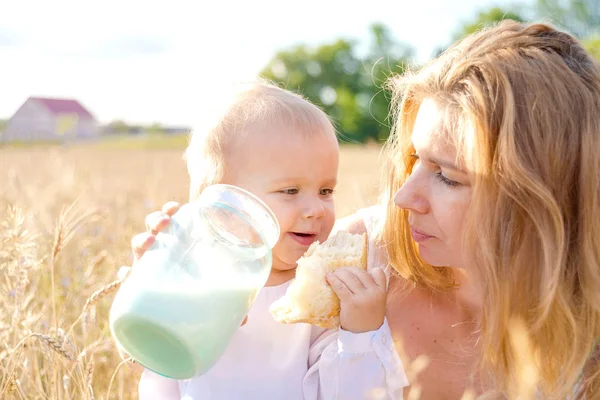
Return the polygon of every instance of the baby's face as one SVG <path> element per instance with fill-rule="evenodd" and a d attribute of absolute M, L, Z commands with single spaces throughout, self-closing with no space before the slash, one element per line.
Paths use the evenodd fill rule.
<path fill-rule="evenodd" d="M 278 220 L 281 231 L 279 240 L 273 251 L 273 268 L 277 270 L 287 270 L 295 268 L 297 261 L 315 240 L 322 242 L 328 238 L 335 221 L 333 194 L 337 181 L 339 157 L 339 149 L 336 137 L 332 132 L 317 132 L 311 133 L 281 132 L 285 127 L 271 126 L 256 128 L 243 140 L 243 145 L 237 146 L 227 158 L 225 183 L 235 185 L 250 191 L 259 197 L 272 209 Z"/>

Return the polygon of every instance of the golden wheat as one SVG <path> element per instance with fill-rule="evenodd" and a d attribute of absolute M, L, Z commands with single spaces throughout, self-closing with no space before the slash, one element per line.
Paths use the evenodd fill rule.
<path fill-rule="evenodd" d="M 55 339 L 50 336 L 37 333 L 35 333 L 30 335 L 38 339 L 38 340 L 46 345 L 60 355 L 67 359 L 72 361 L 76 361 L 74 355 L 66 349 Z"/>
<path fill-rule="evenodd" d="M 188 190 L 187 173 L 181 157 L 183 147 L 169 150 L 118 149 L 93 145 L 75 147 L 0 148 L 0 291 L 7 294 L 0 297 L 0 398 L 57 400 L 74 399 L 108 399 L 108 385 L 112 381 L 111 398 L 136 399 L 139 371 L 126 366 L 117 370 L 122 361 L 111 338 L 107 320 L 111 300 L 120 283 L 117 279 L 118 266 L 132 263 L 130 241 L 133 235 L 143 230 L 145 216 L 170 200 L 186 202 Z M 360 207 L 371 204 L 376 198 L 380 171 L 379 148 L 347 147 L 342 151 L 337 211 L 341 217 Z"/>

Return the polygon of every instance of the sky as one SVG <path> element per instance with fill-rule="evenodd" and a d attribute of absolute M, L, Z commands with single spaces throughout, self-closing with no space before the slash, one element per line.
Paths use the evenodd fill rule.
<path fill-rule="evenodd" d="M 366 40 L 369 25 L 376 22 L 386 24 L 398 40 L 414 47 L 416 61 L 428 60 L 437 47 L 448 44 L 452 34 L 463 22 L 472 18 L 478 10 L 497 5 L 509 9 L 514 0 L 446 0 L 392 1 L 376 0 L 360 1 L 320 0 L 287 1 L 275 0 L 201 1 L 105 0 L 101 1 L 69 0 L 0 0 L 2 11 L 0 15 L 0 118 L 9 118 L 30 95 L 78 99 L 103 124 L 119 118 L 131 123 L 178 125 L 191 126 L 202 117 L 202 111 L 224 96 L 227 87 L 236 82 L 252 80 L 278 51 L 302 43 L 314 46 L 341 38 Z"/>

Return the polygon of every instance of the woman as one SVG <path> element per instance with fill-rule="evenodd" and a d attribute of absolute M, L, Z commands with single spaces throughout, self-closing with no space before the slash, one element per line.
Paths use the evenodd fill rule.
<path fill-rule="evenodd" d="M 382 194 L 383 207 L 372 207 L 340 221 L 337 228 L 370 233 L 370 266 L 391 265 L 387 316 L 398 350 L 406 366 L 415 366 L 406 395 L 412 390 L 425 399 L 460 399 L 464 392 L 498 398 L 600 398 L 599 367 L 590 356 L 600 335 L 600 94 L 600 70 L 573 37 L 542 24 L 526 25 L 508 21 L 463 39 L 419 71 L 393 79 L 395 129 L 386 146 L 389 157 L 387 185 Z M 149 218 L 151 229 L 160 229 L 166 218 Z M 142 236 L 133 243 L 139 255 L 148 241 Z"/>

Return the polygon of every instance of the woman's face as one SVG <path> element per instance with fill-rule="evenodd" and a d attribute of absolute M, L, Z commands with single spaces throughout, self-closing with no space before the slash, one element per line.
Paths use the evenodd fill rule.
<path fill-rule="evenodd" d="M 411 137 L 415 152 L 416 163 L 409 178 L 395 195 L 394 201 L 397 206 L 408 211 L 408 219 L 413 240 L 418 244 L 419 254 L 424 261 L 434 266 L 465 267 L 462 243 L 465 217 L 470 203 L 472 192 L 469 174 L 457 162 L 456 151 L 451 140 L 452 136 L 444 129 L 444 111 L 432 99 L 426 99 L 420 106 Z"/>

